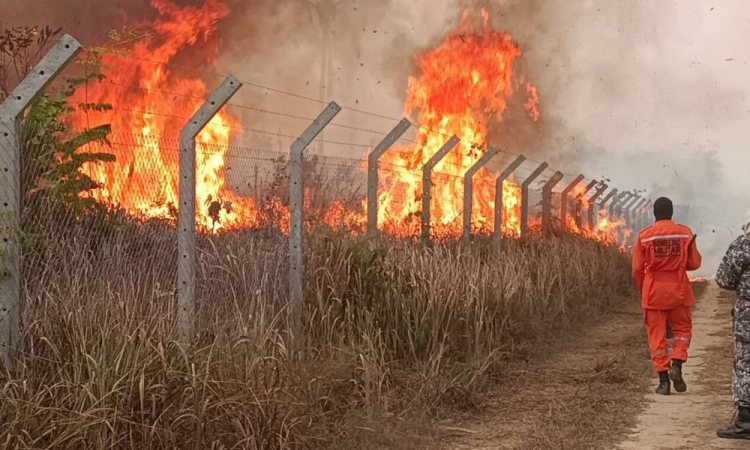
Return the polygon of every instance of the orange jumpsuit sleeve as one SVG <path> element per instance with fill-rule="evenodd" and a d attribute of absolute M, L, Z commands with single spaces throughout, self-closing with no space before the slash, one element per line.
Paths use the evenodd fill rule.
<path fill-rule="evenodd" d="M 638 289 L 639 293 L 642 293 L 645 276 L 646 259 L 641 242 L 639 237 L 636 242 L 633 253 L 632 264 L 632 277 Z"/>
<path fill-rule="evenodd" d="M 702 256 L 699 251 L 695 240 L 693 240 L 688 248 L 688 257 L 686 271 L 693 271 L 697 270 L 701 267 L 702 261 Z"/>

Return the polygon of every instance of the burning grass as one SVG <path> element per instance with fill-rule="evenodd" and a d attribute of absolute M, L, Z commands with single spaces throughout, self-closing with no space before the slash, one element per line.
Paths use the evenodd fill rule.
<path fill-rule="evenodd" d="M 308 238 L 306 336 L 298 345 L 290 346 L 284 332 L 287 266 L 286 237 L 275 230 L 252 230 L 201 239 L 198 263 L 199 339 L 191 348 L 182 348 L 174 342 L 175 233 L 171 227 L 156 221 L 141 225 L 83 216 L 75 227 L 58 215 L 54 223 L 37 223 L 37 238 L 27 248 L 23 342 L 18 372 L 4 378 L 0 392 L 0 440 L 6 448 L 283 448 L 316 448 L 354 445 L 364 432 L 413 413 L 479 405 L 479 391 L 525 344 L 563 329 L 610 304 L 619 292 L 628 291 L 628 258 L 617 250 L 575 236 L 504 242 L 500 250 L 478 241 L 470 254 L 450 242 L 427 247 L 410 240 L 372 243 L 329 229 L 316 229 Z"/>

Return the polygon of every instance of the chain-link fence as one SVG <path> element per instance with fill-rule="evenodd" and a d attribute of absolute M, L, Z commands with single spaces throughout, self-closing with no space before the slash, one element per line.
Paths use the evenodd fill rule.
<path fill-rule="evenodd" d="M 84 119 L 67 123 L 60 118 L 68 106 L 49 97 L 28 110 L 21 123 L 12 117 L 0 117 L 2 146 L 0 150 L 2 213 L 0 224 L 2 264 L 0 268 L 6 294 L 2 303 L 4 335 L 18 330 L 17 299 L 23 298 L 25 334 L 54 335 L 54 329 L 34 330 L 35 324 L 54 324 L 56 320 L 75 320 L 76 310 L 99 308 L 103 323 L 136 334 L 140 318 L 154 319 L 160 336 L 171 337 L 178 322 L 175 301 L 178 290 L 178 235 L 189 231 L 176 226 L 182 199 L 179 186 L 181 176 L 179 129 L 192 111 L 168 112 L 91 103 L 87 93 Z M 543 188 L 557 175 L 544 164 L 528 159 L 512 167 L 498 197 L 496 178 L 519 158 L 501 151 L 473 176 L 471 198 L 464 200 L 466 171 L 487 148 L 435 131 L 414 127 L 404 120 L 390 133 L 358 126 L 355 116 L 367 112 L 346 108 L 334 121 L 323 123 L 307 143 L 302 164 L 303 230 L 333 240 L 338 232 L 361 237 L 377 228 L 384 235 L 400 238 L 455 239 L 468 233 L 464 228 L 466 200 L 471 207 L 469 234 L 490 236 L 499 225 L 505 237 L 523 236 L 525 213 L 530 233 L 541 231 L 544 207 L 559 218 L 565 182 L 555 187 L 544 206 Z M 313 108 L 293 114 L 231 103 L 195 138 L 195 327 L 201 335 L 230 331 L 247 335 L 258 323 L 286 326 L 291 284 L 301 273 L 290 268 L 293 207 L 290 174 L 290 148 L 306 124 L 314 123 L 315 110 L 323 107 L 315 101 Z M 171 95 L 181 107 L 199 108 L 204 98 L 149 89 L 142 93 L 163 106 Z M 376 208 L 375 219 L 368 223 L 368 173 L 378 174 L 369 202 Z M 578 200 L 569 199 L 566 210 L 581 224 L 583 212 Z M 443 143 L 454 139 L 459 146 L 429 163 Z M 374 168 L 365 156 L 380 145 L 382 152 Z M 49 305 L 50 298 L 67 298 L 65 305 Z M 502 219 L 498 225 L 495 213 L 502 203 Z M 623 200 L 622 196 L 607 196 L 614 204 Z M 429 212 L 422 208 L 429 192 Z M 99 120 L 90 124 L 89 110 Z M 120 85 L 124 90 L 144 88 Z M 10 291 L 19 285 L 20 295 Z"/>

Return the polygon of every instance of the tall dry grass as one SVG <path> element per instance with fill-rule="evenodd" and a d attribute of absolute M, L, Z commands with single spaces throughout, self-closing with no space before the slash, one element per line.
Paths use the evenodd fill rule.
<path fill-rule="evenodd" d="M 610 307 L 628 290 L 628 258 L 618 251 L 572 236 L 504 242 L 500 248 L 478 241 L 470 252 L 453 243 L 425 246 L 414 241 L 369 242 L 323 228 L 308 236 L 306 330 L 305 338 L 291 346 L 286 336 L 287 238 L 272 230 L 256 230 L 200 240 L 198 264 L 199 337 L 193 346 L 183 347 L 174 342 L 175 233 L 158 221 L 141 226 L 78 217 L 83 223 L 73 228 L 62 222 L 36 225 L 36 239 L 29 239 L 24 287 L 23 340 L 17 372 L 5 374 L 0 392 L 0 446 L 11 449 L 180 448 L 246 449 L 327 448 L 355 445 L 357 431 L 387 418 L 406 417 L 416 411 L 436 411 L 444 405 L 470 406 L 484 386 L 521 347 Z"/>

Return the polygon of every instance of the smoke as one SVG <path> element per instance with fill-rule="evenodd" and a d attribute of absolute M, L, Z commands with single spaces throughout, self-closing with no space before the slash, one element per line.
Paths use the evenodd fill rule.
<path fill-rule="evenodd" d="M 5 27 L 26 26 L 41 26 L 62 27 L 64 32 L 72 35 L 84 45 L 94 45 L 106 42 L 109 31 L 116 29 L 121 29 L 123 25 L 129 22 L 153 18 L 156 13 L 149 7 L 149 0 L 109 0 L 106 7 L 102 7 L 102 2 L 97 0 L 69 0 L 62 2 L 44 2 L 44 6 L 40 7 L 38 2 L 31 2 L 24 0 L 2 0 L 3 14 L 2 22 Z"/>
<path fill-rule="evenodd" d="M 732 18 L 746 16 L 749 8 L 736 3 L 702 2 L 688 5 L 677 1 L 651 2 L 629 1 L 624 2 L 509 0 L 492 2 L 490 9 L 495 26 L 510 31 L 524 51 L 522 70 L 539 88 L 543 119 L 533 126 L 510 113 L 497 132 L 502 144 L 514 151 L 539 154 L 557 168 L 572 175 L 579 171 L 590 176 L 610 178 L 616 187 L 647 189 L 649 197 L 668 196 L 678 205 L 676 219 L 692 227 L 699 235 L 699 245 L 705 257 L 702 275 L 712 275 L 732 238 L 738 234 L 744 212 L 750 208 L 750 184 L 740 169 L 746 143 L 743 128 L 734 124 L 744 120 L 748 111 L 747 90 L 739 74 L 748 74 L 747 61 L 735 61 L 743 48 L 729 39 L 719 46 L 714 37 L 736 27 L 741 34 L 742 24 Z"/>
<path fill-rule="evenodd" d="M 445 19 L 434 19 L 441 14 L 432 14 L 430 18 L 436 26 L 428 30 L 417 30 L 422 15 L 444 7 L 428 8 L 426 3 L 403 0 L 366 1 L 336 0 L 268 0 L 253 2 L 245 6 L 241 0 L 229 0 L 233 11 L 230 19 L 221 25 L 223 44 L 219 69 L 251 82 L 238 95 L 238 101 L 273 111 L 280 111 L 300 117 L 313 118 L 323 109 L 325 103 L 315 100 L 336 101 L 343 106 L 374 114 L 367 114 L 345 109 L 336 119 L 338 123 L 387 133 L 397 122 L 379 116 L 400 119 L 403 113 L 403 104 L 415 52 L 450 29 L 447 18 L 458 10 L 456 4 L 452 14 L 444 13 Z M 325 154 L 358 158 L 370 147 L 375 146 L 382 136 L 343 129 L 327 129 L 324 139 L 328 141 L 351 143 L 356 145 L 325 144 Z M 308 123 L 302 121 L 245 110 L 242 123 L 251 123 L 253 128 L 269 128 L 282 134 L 297 135 Z M 257 136 L 245 136 L 244 144 L 252 146 L 259 142 Z M 282 139 L 277 143 L 280 149 L 288 148 L 288 142 Z"/>
<path fill-rule="evenodd" d="M 716 1 L 684 3 L 674 0 L 617 2 L 549 0 L 456 0 L 448 3 L 423 0 L 252 0 L 228 0 L 231 16 L 219 24 L 220 54 L 216 74 L 232 73 L 247 82 L 233 102 L 257 109 L 234 109 L 244 126 L 270 133 L 245 135 L 242 145 L 287 150 L 290 136 L 298 135 L 309 122 L 267 113 L 272 111 L 305 118 L 315 117 L 326 101 L 335 100 L 348 107 L 335 120 L 348 125 L 387 132 L 396 122 L 378 116 L 400 118 L 415 54 L 433 47 L 458 23 L 461 7 L 487 7 L 493 27 L 509 31 L 524 52 L 517 69 L 540 90 L 542 120 L 532 123 L 519 103 L 523 96 L 512 99 L 504 120 L 491 129 L 491 143 L 509 151 L 547 160 L 551 166 L 566 173 L 609 178 L 616 187 L 647 189 L 650 196 L 667 195 L 683 206 L 677 219 L 696 229 L 702 249 L 707 255 L 706 274 L 711 273 L 734 233 L 738 233 L 742 215 L 750 206 L 750 183 L 743 169 L 746 120 L 750 107 L 745 82 L 750 76 L 750 66 L 741 56 L 750 33 L 737 18 L 746 17 L 750 6 Z M 129 19 L 138 21 L 155 16 L 147 0 L 115 0 L 102 9 L 96 0 L 70 0 L 32 9 L 26 0 L 2 0 L 6 25 L 59 25 L 88 45 L 103 42 L 109 30 L 121 28 Z M 325 154 L 358 158 L 382 137 L 344 129 L 328 130 L 325 139 L 359 145 L 325 144 Z M 210 87 L 219 83 L 220 77 L 202 67 L 199 72 Z M 181 0 L 178 4 L 201 3 L 201 0 Z M 377 114 L 371 115 L 354 112 L 351 107 Z"/>

